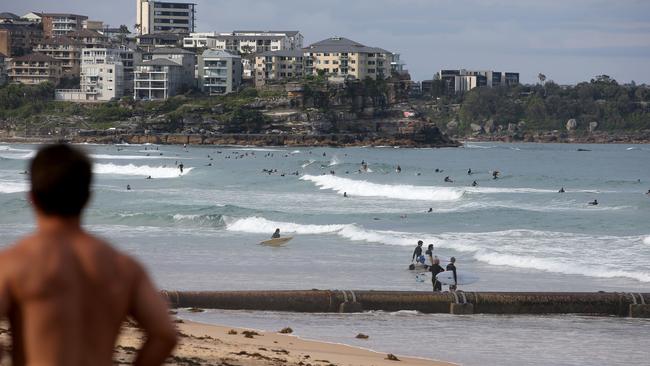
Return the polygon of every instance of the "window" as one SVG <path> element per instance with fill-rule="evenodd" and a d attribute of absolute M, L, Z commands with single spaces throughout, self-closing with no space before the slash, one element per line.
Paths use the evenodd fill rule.
<path fill-rule="evenodd" d="M 330 55 L 331 54 L 327 53 L 322 54 L 327 57 L 330 56 Z"/>
<path fill-rule="evenodd" d="M 329 60 L 325 60 L 324 63 L 325 64 L 329 64 Z"/>

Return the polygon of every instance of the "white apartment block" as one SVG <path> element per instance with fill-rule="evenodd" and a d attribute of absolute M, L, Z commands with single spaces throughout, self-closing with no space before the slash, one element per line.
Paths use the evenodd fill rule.
<path fill-rule="evenodd" d="M 279 81 L 304 77 L 304 58 L 303 51 L 299 49 L 297 50 L 275 51 L 262 53 L 256 56 L 255 61 L 255 85 L 260 86 L 272 81 Z"/>
<path fill-rule="evenodd" d="M 447 93 L 463 93 L 478 87 L 495 87 L 505 85 L 515 85 L 519 83 L 519 73 L 494 71 L 488 70 L 446 69 L 448 70 L 440 70 L 437 74 L 435 78 L 444 81 Z"/>
<path fill-rule="evenodd" d="M 136 22 L 138 29 L 140 35 L 172 31 L 181 31 L 187 33 L 192 33 L 195 29 L 195 3 L 171 2 L 167 2 L 152 0 L 136 0 Z"/>
<path fill-rule="evenodd" d="M 192 33 L 187 37 L 183 37 L 183 48 L 188 49 L 195 50 L 208 49 L 212 49 L 216 48 L 217 42 L 216 38 L 218 34 L 215 32 L 206 32 L 202 33 Z"/>
<path fill-rule="evenodd" d="M 139 100 L 163 100 L 175 95 L 182 87 L 183 83 L 183 68 L 180 64 L 167 59 L 162 58 L 145 61 L 137 66 L 134 75 L 134 99 Z"/>
<path fill-rule="evenodd" d="M 56 90 L 55 95 L 55 100 L 60 100 L 78 102 L 85 102 L 108 101 L 121 98 L 124 94 L 125 85 L 124 74 L 124 68 L 121 59 L 120 50 L 108 48 L 84 48 L 81 53 L 80 89 L 64 89 Z"/>
<path fill-rule="evenodd" d="M 205 50 L 199 57 L 198 67 L 199 81 L 202 90 L 210 95 L 218 95 L 227 94 L 236 91 L 241 84 L 242 78 L 242 68 L 241 57 L 226 51 L 218 50 Z"/>
<path fill-rule="evenodd" d="M 186 88 L 190 88 L 196 86 L 195 78 L 196 54 L 185 49 L 174 47 L 158 47 L 143 55 L 143 60 L 150 60 L 165 59 L 176 63 L 181 66 L 181 85 Z"/>
<path fill-rule="evenodd" d="M 298 49 L 302 47 L 303 37 L 299 31 L 235 31 L 231 33 L 221 33 L 216 36 L 216 49 L 225 50 L 242 54 L 254 54 L 271 51 L 288 50 Z"/>
<path fill-rule="evenodd" d="M 391 63 L 393 59 L 392 53 L 384 49 L 373 47 L 369 47 L 346 38 L 340 37 L 334 37 L 313 44 L 303 49 L 305 68 L 305 75 L 316 75 L 323 73 L 331 77 L 346 78 L 351 78 L 361 80 L 368 78 L 375 79 L 384 79 L 390 77 L 391 73 Z"/>

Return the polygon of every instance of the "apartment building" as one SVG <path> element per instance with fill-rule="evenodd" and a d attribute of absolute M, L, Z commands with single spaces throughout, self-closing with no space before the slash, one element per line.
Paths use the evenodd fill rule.
<path fill-rule="evenodd" d="M 136 0 L 136 22 L 138 26 L 139 33 L 142 35 L 177 30 L 187 34 L 195 31 L 195 3 L 171 2 L 167 2 L 151 0 Z"/>
<path fill-rule="evenodd" d="M 131 48 L 127 46 L 120 46 L 118 48 L 120 59 L 123 65 L 124 75 L 124 95 L 133 95 L 134 89 L 134 75 L 135 69 L 138 64 L 142 62 L 142 53 L 139 49 L 135 48 Z"/>
<path fill-rule="evenodd" d="M 288 50 L 298 49 L 302 48 L 303 38 L 299 31 L 235 31 L 231 33 L 221 33 L 216 36 L 216 49 L 225 50 L 242 54 L 254 54 L 271 51 Z"/>
<path fill-rule="evenodd" d="M 87 102 L 108 101 L 118 99 L 124 95 L 124 69 L 121 61 L 120 50 L 108 48 L 83 48 L 82 53 L 80 79 L 80 89 L 59 89 L 55 91 L 55 100 L 79 102 Z"/>
<path fill-rule="evenodd" d="M 436 78 L 445 82 L 446 92 L 449 94 L 466 92 L 477 87 L 496 87 L 504 85 L 515 85 L 519 83 L 519 73 L 505 72 L 506 73 L 489 70 L 443 69 L 436 76 Z"/>
<path fill-rule="evenodd" d="M 39 42 L 34 46 L 33 51 L 46 55 L 61 61 L 61 65 L 64 76 L 79 76 L 81 63 L 81 51 L 84 45 L 79 42 L 71 39 L 65 36 L 58 36 L 60 37 L 46 38 Z"/>
<path fill-rule="evenodd" d="M 8 57 L 12 57 L 21 56 L 32 52 L 34 45 L 41 41 L 43 37 L 43 33 L 38 24 L 26 25 L 21 25 L 6 23 L 0 24 L 0 53 L 4 54 Z"/>
<path fill-rule="evenodd" d="M 148 52 L 158 47 L 181 47 L 184 35 L 180 33 L 170 32 L 166 32 L 164 33 L 157 33 L 153 34 L 141 35 L 136 37 L 136 43 L 143 51 Z"/>
<path fill-rule="evenodd" d="M 351 78 L 362 80 L 367 78 L 376 79 L 389 77 L 391 74 L 392 53 L 380 48 L 367 46 L 343 37 L 333 37 L 313 44 L 303 49 L 305 68 L 305 75 L 316 75 L 320 72 L 332 77 Z"/>
<path fill-rule="evenodd" d="M 302 49 L 294 50 L 274 51 L 262 53 L 256 56 L 255 61 L 255 85 L 260 86 L 272 81 L 288 80 L 304 77 L 304 57 Z"/>
<path fill-rule="evenodd" d="M 139 100 L 163 100 L 175 95 L 182 88 L 183 82 L 183 69 L 181 65 L 168 59 L 162 58 L 144 61 L 136 67 L 134 75 L 134 99 Z"/>
<path fill-rule="evenodd" d="M 61 61 L 40 53 L 32 53 L 23 56 L 12 58 L 9 62 L 8 72 L 9 82 L 32 85 L 39 84 L 45 82 L 50 82 L 57 86 L 62 76 Z"/>
<path fill-rule="evenodd" d="M 222 50 L 206 50 L 199 56 L 198 63 L 198 69 L 199 83 L 202 90 L 210 95 L 218 95 L 227 94 L 236 91 L 241 84 L 242 78 L 242 69 L 241 56 Z"/>
<path fill-rule="evenodd" d="M 108 44 L 108 38 L 102 34 L 94 30 L 86 29 L 80 29 L 74 32 L 70 32 L 67 36 L 72 39 L 83 44 L 83 48 L 105 48 Z"/>
<path fill-rule="evenodd" d="M 196 55 L 192 52 L 181 48 L 171 47 L 173 48 L 161 47 L 160 48 L 156 48 L 147 53 L 143 54 L 143 60 L 147 60 L 166 59 L 174 62 L 178 64 L 182 67 L 181 72 L 181 85 L 186 88 L 190 88 L 196 86 L 195 79 Z"/>
<path fill-rule="evenodd" d="M 66 35 L 78 30 L 83 29 L 83 22 L 89 18 L 82 15 L 62 13 L 41 13 L 41 19 L 43 30 L 45 37 L 53 37 Z"/>
<path fill-rule="evenodd" d="M 200 53 L 204 50 L 209 49 L 215 49 L 217 45 L 217 39 L 216 41 L 217 33 L 215 32 L 206 32 L 202 33 L 190 33 L 189 36 L 183 38 L 183 48 L 190 50 L 196 53 Z"/>

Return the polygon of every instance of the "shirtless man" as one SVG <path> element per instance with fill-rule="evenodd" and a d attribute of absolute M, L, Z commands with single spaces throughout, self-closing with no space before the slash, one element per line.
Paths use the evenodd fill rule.
<path fill-rule="evenodd" d="M 170 320 L 166 304 L 151 282 L 142 266 L 132 258 L 112 248 L 105 242 L 87 233 L 81 226 L 81 215 L 90 195 L 89 189 L 92 178 L 91 163 L 83 153 L 66 145 L 59 144 L 43 147 L 30 165 L 31 189 L 29 197 L 35 212 L 37 223 L 36 231 L 0 253 L 0 318 L 8 318 L 11 332 L 13 365 L 112 365 L 113 349 L 123 321 L 130 315 L 142 327 L 147 339 L 136 357 L 135 365 L 161 365 L 176 345 L 176 332 Z"/>

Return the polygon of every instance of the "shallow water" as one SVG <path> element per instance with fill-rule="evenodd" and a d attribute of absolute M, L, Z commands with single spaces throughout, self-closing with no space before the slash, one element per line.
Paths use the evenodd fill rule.
<path fill-rule="evenodd" d="M 138 145 L 108 146 L 84 145 L 95 160 L 94 196 L 85 221 L 90 229 L 145 262 L 160 288 L 184 290 L 291 289 L 352 289 L 429 290 L 430 281 L 418 282 L 416 274 L 406 270 L 416 241 L 435 244 L 435 252 L 444 262 L 455 255 L 459 270 L 477 274 L 481 280 L 462 289 L 482 291 L 621 291 L 650 292 L 650 196 L 643 194 L 650 189 L 650 145 L 497 144 L 473 143 L 457 149 L 332 148 L 229 148 Z M 0 246 L 5 246 L 33 228 L 33 219 L 24 195 L 28 187 L 24 171 L 37 146 L 0 144 Z M 478 317 L 470 317 L 464 327 L 476 326 L 479 333 L 498 320 L 500 332 L 511 332 L 513 341 L 543 330 L 546 318 Z M 573 317 L 556 317 L 550 322 L 569 332 L 610 327 L 635 334 L 641 324 L 618 319 L 586 321 Z M 261 247 L 258 243 L 269 238 L 275 227 L 295 238 L 284 248 Z M 463 358 L 449 358 L 454 348 L 438 357 L 451 360 L 480 360 L 485 354 L 473 350 L 468 341 Z M 425 326 L 408 330 L 422 343 L 436 343 L 436 339 Z M 451 318 L 415 316 L 413 323 L 442 322 L 441 328 L 455 328 Z M 387 336 L 377 347 L 402 345 L 402 339 Z M 318 322 L 304 335 L 325 338 Z M 634 356 L 640 344 L 629 342 L 621 348 Z M 563 354 L 572 350 L 549 342 L 548 348 Z M 494 339 L 495 357 L 506 355 Z M 359 172 L 362 161 L 368 162 L 368 172 Z M 500 179 L 492 180 L 491 171 L 500 170 Z M 267 175 L 262 169 L 277 169 L 278 174 Z M 586 204 L 596 198 L 601 203 L 594 207 Z M 291 314 L 306 323 L 312 318 Z M 574 339 L 567 344 L 582 345 L 583 340 Z M 181 176 L 175 163 L 186 166 Z M 561 359 L 552 359 L 549 364 L 563 364 Z M 448 175 L 455 183 L 443 182 Z M 592 150 L 578 153 L 578 147 Z M 563 186 L 567 193 L 556 193 Z M 394 171 L 399 163 L 402 173 Z M 479 187 L 470 187 L 475 179 Z"/>

